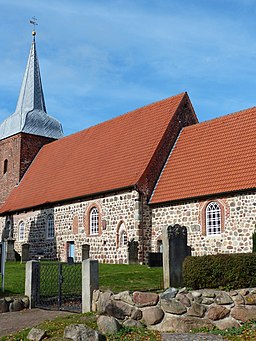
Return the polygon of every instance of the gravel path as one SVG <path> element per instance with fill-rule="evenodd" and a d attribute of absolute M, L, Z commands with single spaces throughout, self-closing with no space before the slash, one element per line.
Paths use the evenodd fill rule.
<path fill-rule="evenodd" d="M 3 313 L 0 314 L 0 337 L 8 335 L 15 332 L 21 331 L 22 329 L 35 326 L 47 320 L 53 320 L 58 316 L 65 315 L 69 315 L 69 312 L 44 310 L 35 308 L 31 310 L 30 309 L 21 311 L 19 312 Z"/>

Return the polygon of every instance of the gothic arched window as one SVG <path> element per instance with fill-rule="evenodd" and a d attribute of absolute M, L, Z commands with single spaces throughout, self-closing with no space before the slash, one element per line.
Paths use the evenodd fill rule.
<path fill-rule="evenodd" d="M 93 207 L 90 211 L 90 220 L 89 218 L 90 224 L 90 235 L 98 235 L 99 233 L 99 212 L 97 208 L 95 207 Z"/>
<path fill-rule="evenodd" d="M 214 235 L 220 235 L 221 233 L 221 218 L 222 220 L 221 213 L 221 208 L 219 203 L 217 202 L 210 202 L 206 207 L 205 213 L 206 215 L 206 234 L 207 236 Z"/>
<path fill-rule="evenodd" d="M 19 224 L 19 236 L 18 234 L 19 238 L 19 241 L 24 241 L 25 235 L 25 225 L 24 221 L 21 221 Z"/>

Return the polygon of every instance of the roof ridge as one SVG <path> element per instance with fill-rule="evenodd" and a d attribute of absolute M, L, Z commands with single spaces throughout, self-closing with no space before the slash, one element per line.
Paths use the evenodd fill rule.
<path fill-rule="evenodd" d="M 65 136 L 58 140 L 52 142 L 51 145 L 57 143 L 66 139 L 70 138 L 71 136 L 78 135 L 84 132 L 99 126 L 110 122 L 121 118 L 134 112 L 160 103 L 165 101 L 173 99 L 176 97 L 182 96 L 182 99 L 187 93 L 186 91 L 176 95 L 165 98 L 161 100 L 157 101 L 151 103 L 124 113 L 120 115 L 113 117 L 107 120 L 88 127 L 77 132 L 75 132 L 69 135 Z M 49 144 L 45 145 L 44 144 L 43 148 L 47 147 Z"/>
<path fill-rule="evenodd" d="M 213 122 L 221 120 L 226 118 L 232 116 L 238 115 L 250 110 L 256 109 L 256 106 L 252 106 L 254 107 L 251 107 L 238 111 L 227 114 L 217 117 L 214 118 L 209 120 L 203 121 L 193 125 L 187 126 L 183 129 L 185 130 L 192 129 L 194 127 L 196 127 L 209 124 Z"/>

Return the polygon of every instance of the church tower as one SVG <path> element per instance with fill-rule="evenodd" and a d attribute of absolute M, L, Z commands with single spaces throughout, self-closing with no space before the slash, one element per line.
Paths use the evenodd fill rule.
<path fill-rule="evenodd" d="M 33 36 L 32 43 L 24 76 L 15 112 L 4 121 L 0 126 L 0 205 L 3 203 L 11 191 L 19 182 L 42 146 L 63 136 L 63 132 L 61 124 L 56 120 L 48 115 L 46 109 L 37 55 L 35 38 L 36 32 L 33 30 Z"/>

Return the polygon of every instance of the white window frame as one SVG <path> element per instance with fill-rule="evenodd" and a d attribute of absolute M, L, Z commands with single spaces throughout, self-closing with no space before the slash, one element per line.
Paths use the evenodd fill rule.
<path fill-rule="evenodd" d="M 217 236 L 221 235 L 221 226 L 222 220 L 221 213 L 222 215 L 221 208 L 221 207 L 219 203 L 215 201 L 214 201 L 207 204 L 205 212 L 206 224 L 206 235 L 209 236 Z"/>
<path fill-rule="evenodd" d="M 22 222 L 19 222 L 19 227 L 18 229 L 19 233 L 18 237 L 19 235 L 19 241 L 24 241 L 25 239 L 25 225 L 24 221 L 20 221 Z"/>
<path fill-rule="evenodd" d="M 54 218 L 52 214 L 50 214 L 49 216 L 48 214 L 47 221 L 47 232 L 46 230 L 47 239 L 54 239 L 55 235 L 54 220 Z"/>
<path fill-rule="evenodd" d="M 99 233 L 99 211 L 97 207 L 93 207 L 90 211 L 90 235 L 98 235 Z"/>
<path fill-rule="evenodd" d="M 124 223 L 122 223 L 120 227 L 119 234 L 119 245 L 120 247 L 124 247 L 127 246 L 128 242 L 128 238 Z"/>

